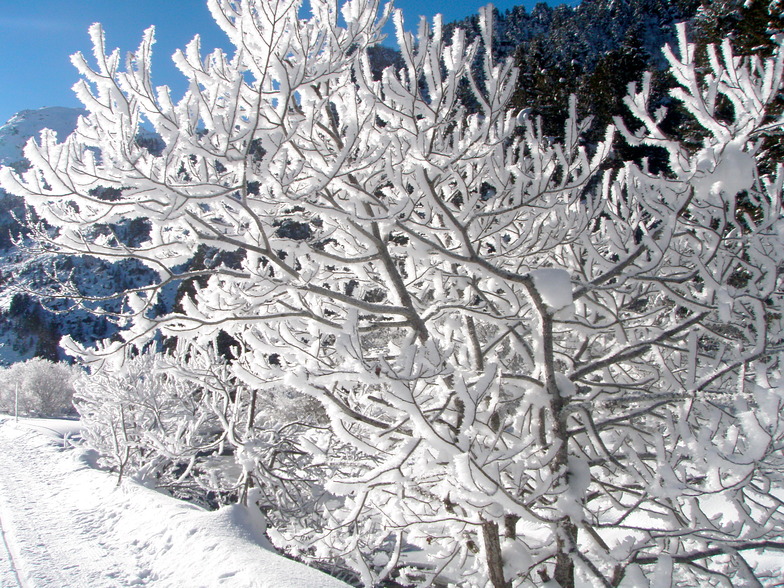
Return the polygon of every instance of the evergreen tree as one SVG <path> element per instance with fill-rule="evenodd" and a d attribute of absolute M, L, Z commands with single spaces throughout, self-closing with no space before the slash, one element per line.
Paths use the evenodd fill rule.
<path fill-rule="evenodd" d="M 715 0 L 703 3 L 694 19 L 698 42 L 703 46 L 711 44 L 721 44 L 726 37 L 732 41 L 734 51 L 739 55 L 755 55 L 766 57 L 772 55 L 777 46 L 774 36 L 784 33 L 784 4 L 779 0 Z"/>

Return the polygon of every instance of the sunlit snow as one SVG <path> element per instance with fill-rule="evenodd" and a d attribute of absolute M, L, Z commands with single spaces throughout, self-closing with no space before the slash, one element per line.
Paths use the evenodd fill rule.
<path fill-rule="evenodd" d="M 0 584 L 5 588 L 34 586 L 38 588 L 144 586 L 211 586 L 336 588 L 345 584 L 325 574 L 272 553 L 261 545 L 267 545 L 261 515 L 236 504 L 212 513 L 126 480 L 118 488 L 116 475 L 95 469 L 95 453 L 78 445 L 79 421 L 21 419 L 17 424 L 13 418 L 0 416 Z"/>

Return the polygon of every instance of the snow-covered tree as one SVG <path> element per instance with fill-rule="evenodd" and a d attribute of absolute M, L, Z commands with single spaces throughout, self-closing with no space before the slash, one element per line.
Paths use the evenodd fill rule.
<path fill-rule="evenodd" d="M 0 411 L 8 413 L 17 412 L 21 415 L 43 417 L 52 417 L 73 416 L 75 412 L 72 400 L 74 392 L 73 382 L 82 370 L 64 363 L 54 362 L 40 358 L 33 358 L 28 360 L 0 369 Z"/>
<path fill-rule="evenodd" d="M 97 66 L 78 55 L 73 59 L 84 78 L 76 90 L 90 113 L 62 144 L 47 132 L 25 149 L 33 167 L 22 175 L 3 170 L 3 188 L 24 196 L 42 221 L 37 236 L 60 253 L 139 260 L 158 273 L 158 283 L 126 292 L 124 339 L 93 349 L 72 349 L 87 360 L 112 359 L 162 333 L 198 350 L 223 333 L 234 341 L 232 376 L 261 394 L 287 385 L 320 401 L 331 425 L 319 438 L 300 435 L 297 450 L 307 457 L 290 466 L 322 476 L 328 495 L 308 517 L 278 517 L 268 531 L 274 542 L 300 558 L 351 568 L 363 583 L 490 585 L 574 584 L 580 578 L 591 585 L 690 584 L 758 585 L 767 572 L 756 564 L 760 550 L 784 548 L 784 513 L 781 505 L 784 382 L 781 371 L 782 167 L 765 176 L 756 166 L 761 137 L 780 129 L 783 120 L 766 109 L 781 90 L 783 57 L 737 59 L 728 44 L 709 50 L 709 71 L 695 67 L 695 52 L 682 30 L 679 50 L 666 52 L 677 87 L 671 93 L 702 130 L 698 144 L 683 144 L 660 128 L 664 113 L 648 111 L 649 77 L 626 98 L 638 128 L 616 121 L 626 141 L 664 150 L 670 168 L 658 175 L 633 160 L 603 172 L 613 136 L 588 149 L 580 139 L 589 122 L 570 117 L 559 140 L 543 136 L 537 121 L 506 109 L 517 75 L 510 63 L 497 64 L 459 31 L 445 40 L 439 19 L 409 36 L 398 12 L 394 16 L 403 65 L 374 76 L 366 51 L 380 40 L 385 13 L 374 0 L 312 1 L 308 19 L 297 1 L 210 0 L 211 12 L 237 49 L 231 57 L 218 50 L 203 58 L 198 37 L 174 59 L 191 84 L 180 102 L 150 79 L 151 29 L 122 69 L 118 51 L 106 54 L 101 28 L 91 28 Z M 196 278 L 197 288 L 176 313 L 158 317 L 155 304 L 171 285 Z M 139 218 L 150 224 L 149 239 L 136 246 L 121 243 L 101 226 Z M 189 271 L 187 260 L 201 245 L 234 254 L 217 267 Z M 152 153 L 136 140 L 141 124 L 150 124 L 166 146 Z M 264 458 L 245 460 L 248 482 L 262 484 Z M 490 10 L 484 10 L 482 44 L 491 45 Z M 459 100 L 468 88 L 476 104 L 469 115 Z M 254 456 L 251 436 L 237 448 Z"/>

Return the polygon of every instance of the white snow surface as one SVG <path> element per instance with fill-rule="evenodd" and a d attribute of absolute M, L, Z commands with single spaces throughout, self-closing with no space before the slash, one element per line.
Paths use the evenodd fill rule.
<path fill-rule="evenodd" d="M 71 440 L 78 435 L 78 422 L 40 419 L 14 419 L 0 415 L 0 584 L 3 588 L 120 587 L 132 586 L 189 587 L 211 586 L 293 588 L 345 588 L 346 584 L 323 573 L 284 558 L 261 546 L 267 544 L 261 515 L 237 505 L 210 512 L 126 480 L 118 488 L 116 476 L 94 468 L 95 454 Z"/>

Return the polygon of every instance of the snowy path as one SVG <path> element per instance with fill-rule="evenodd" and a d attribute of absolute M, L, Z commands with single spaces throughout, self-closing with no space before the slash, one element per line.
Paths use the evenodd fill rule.
<path fill-rule="evenodd" d="M 57 448 L 57 434 L 34 432 L 27 426 L 7 421 L 0 423 L 0 525 L 3 529 L 0 544 L 0 587 L 87 588 L 140 586 L 193 586 L 345 588 L 345 584 L 318 572 L 282 558 L 259 546 L 264 540 L 260 527 L 261 523 L 240 507 L 229 507 L 216 512 L 208 512 L 131 483 L 116 487 L 116 478 L 91 467 L 90 453 L 80 449 L 63 449 L 62 434 Z M 45 428 L 58 428 L 45 422 Z"/>
<path fill-rule="evenodd" d="M 11 554 L 1 516 L 0 519 L 0 585 L 4 588 L 19 588 L 22 584 L 16 566 L 16 562 Z"/>
<path fill-rule="evenodd" d="M 73 492 L 66 467 L 74 465 L 72 461 L 63 458 L 48 445 L 47 439 L 23 427 L 12 429 L 7 423 L 0 432 L 0 518 L 3 524 L 6 541 L 22 586 L 127 586 L 138 585 L 142 570 L 137 570 L 134 561 L 118 557 L 117 552 L 109 549 L 101 538 L 104 530 L 97 514 L 100 509 L 95 496 L 105 488 L 96 488 L 96 493 L 91 496 L 89 492 Z"/>

